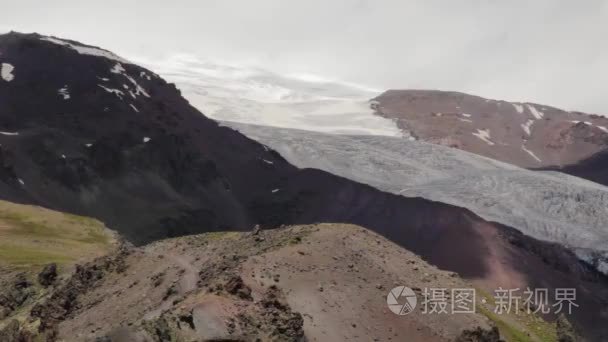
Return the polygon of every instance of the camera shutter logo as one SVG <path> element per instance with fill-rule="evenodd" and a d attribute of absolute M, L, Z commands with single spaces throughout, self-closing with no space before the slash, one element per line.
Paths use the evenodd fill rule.
<path fill-rule="evenodd" d="M 398 315 L 406 315 L 414 311 L 416 307 L 417 303 L 417 296 L 411 288 L 403 286 L 399 286 L 394 288 L 388 293 L 386 301 L 389 308 L 392 312 Z"/>

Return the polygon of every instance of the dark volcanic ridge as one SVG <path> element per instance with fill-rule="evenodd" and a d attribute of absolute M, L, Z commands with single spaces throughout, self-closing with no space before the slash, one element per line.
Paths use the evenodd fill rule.
<path fill-rule="evenodd" d="M 553 167 L 543 168 L 546 170 L 558 171 L 589 180 L 600 184 L 608 186 L 608 151 L 601 151 L 584 160 L 562 167 Z"/>

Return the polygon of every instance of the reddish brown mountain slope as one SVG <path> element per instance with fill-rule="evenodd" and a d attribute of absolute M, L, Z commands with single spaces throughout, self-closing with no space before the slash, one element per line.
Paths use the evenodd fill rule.
<path fill-rule="evenodd" d="M 577 112 L 570 112 L 547 106 L 530 103 L 516 103 L 486 99 L 462 93 L 425 90 L 390 90 L 373 99 L 372 104 L 378 115 L 393 119 L 402 130 L 409 133 L 413 138 L 454 147 L 527 168 L 554 166 L 558 167 L 576 163 L 606 149 L 608 145 L 608 118 Z"/>

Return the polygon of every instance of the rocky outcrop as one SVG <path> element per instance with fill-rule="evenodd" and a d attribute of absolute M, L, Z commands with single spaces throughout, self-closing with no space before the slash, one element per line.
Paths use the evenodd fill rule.
<path fill-rule="evenodd" d="M 500 339 L 500 334 L 496 326 L 490 329 L 486 329 L 479 327 L 473 330 L 466 330 L 459 336 L 455 340 L 455 342 L 505 342 Z"/>
<path fill-rule="evenodd" d="M 143 326 L 143 332 L 148 335 L 155 341 L 161 342 L 170 341 L 180 341 L 186 339 L 195 339 L 201 341 L 262 341 L 295 342 L 304 341 L 303 319 L 301 314 L 293 312 L 285 300 L 281 290 L 274 286 L 269 288 L 260 301 L 247 303 L 227 301 L 219 298 L 215 299 L 221 301 L 221 307 L 203 301 L 199 305 L 190 310 L 173 312 L 167 312 L 157 319 L 145 322 Z M 223 317 L 222 312 L 227 307 L 236 308 L 236 312 Z"/>
<path fill-rule="evenodd" d="M 0 320 L 11 315 L 12 312 L 22 307 L 30 299 L 37 293 L 31 281 L 29 281 L 25 273 L 20 273 L 8 279 L 8 284 L 5 284 L 1 290 L 0 295 Z"/>
<path fill-rule="evenodd" d="M 238 316 L 237 321 L 245 336 L 253 340 L 265 336 L 272 341 L 294 341 L 292 342 L 304 341 L 303 318 L 300 313 L 293 312 L 286 300 L 282 291 L 276 286 L 273 285 L 268 288 L 263 297 L 252 311 Z"/>
<path fill-rule="evenodd" d="M 57 266 L 54 262 L 53 264 L 49 264 L 44 267 L 42 271 L 38 274 L 38 282 L 43 286 L 47 287 L 51 285 L 55 282 L 58 275 L 57 272 Z"/>
<path fill-rule="evenodd" d="M 246 300 L 252 300 L 251 293 L 251 288 L 245 284 L 240 276 L 234 275 L 226 282 L 225 287 L 227 292 L 240 298 Z"/>
<path fill-rule="evenodd" d="M 11 320 L 4 328 L 0 328 L 0 341 L 5 342 L 31 342 L 35 341 L 34 339 L 34 335 L 30 333 L 26 330 L 21 327 L 19 321 L 15 320 Z"/>
<path fill-rule="evenodd" d="M 30 312 L 31 317 L 40 319 L 39 332 L 44 333 L 54 330 L 59 323 L 69 318 L 78 310 L 82 308 L 79 302 L 79 297 L 83 296 L 93 288 L 98 285 L 108 272 L 124 272 L 126 268 L 125 259 L 131 251 L 126 247 L 121 247 L 117 253 L 111 255 L 102 257 L 83 265 L 76 265 L 75 271 L 70 278 L 47 298 L 42 302 L 35 305 Z"/>
<path fill-rule="evenodd" d="M 568 174 L 586 179 L 604 185 L 608 186 L 608 151 L 603 151 L 579 162 L 563 166 L 564 167 L 553 167 L 542 169 L 545 170 L 560 171 Z"/>
<path fill-rule="evenodd" d="M 560 342 L 577 342 L 582 340 L 582 339 L 575 329 L 566 317 L 566 316 L 562 314 L 557 317 L 556 323 L 557 341 Z"/>

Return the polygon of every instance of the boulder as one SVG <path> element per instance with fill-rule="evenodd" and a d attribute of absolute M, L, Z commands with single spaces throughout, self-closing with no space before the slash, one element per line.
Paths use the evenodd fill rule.
<path fill-rule="evenodd" d="M 54 263 L 45 266 L 42 271 L 38 274 L 38 281 L 42 286 L 47 287 L 55 283 L 56 280 L 58 275 L 57 270 L 57 265 Z"/>

